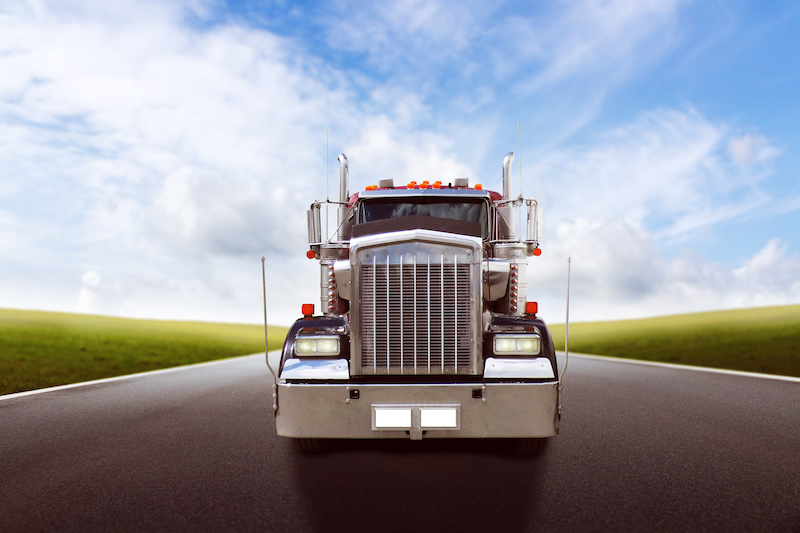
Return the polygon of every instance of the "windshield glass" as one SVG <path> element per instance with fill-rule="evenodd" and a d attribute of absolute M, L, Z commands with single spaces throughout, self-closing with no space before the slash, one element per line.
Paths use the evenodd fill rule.
<path fill-rule="evenodd" d="M 390 200 L 386 199 L 362 201 L 358 211 L 358 223 L 372 222 L 394 218 L 413 216 L 423 216 L 475 223 L 480 225 L 483 238 L 487 238 L 488 220 L 486 202 L 478 199 L 472 200 L 457 200 L 441 198 L 416 198 L 412 199 L 394 198 Z"/>

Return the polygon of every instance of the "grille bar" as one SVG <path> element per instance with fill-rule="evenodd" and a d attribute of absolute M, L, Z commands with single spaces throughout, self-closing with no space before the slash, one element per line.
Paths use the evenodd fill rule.
<path fill-rule="evenodd" d="M 441 337 L 442 341 L 441 346 L 441 373 L 444 374 L 445 354 L 445 306 L 444 285 L 445 287 L 444 276 L 445 271 L 444 264 L 444 254 L 441 257 L 441 267 L 440 271 L 441 277 L 441 319 L 440 321 L 441 325 Z M 456 358 L 455 366 L 457 372 L 457 360 Z M 457 352 L 454 352 L 454 355 L 457 359 Z"/>
<path fill-rule="evenodd" d="M 458 326 L 458 314 L 456 311 L 453 318 L 453 329 L 455 333 L 454 338 L 454 343 L 455 365 L 458 369 L 458 342 L 457 338 Z M 454 275 L 453 279 L 454 291 L 454 302 L 458 303 L 458 256 L 454 254 Z"/>

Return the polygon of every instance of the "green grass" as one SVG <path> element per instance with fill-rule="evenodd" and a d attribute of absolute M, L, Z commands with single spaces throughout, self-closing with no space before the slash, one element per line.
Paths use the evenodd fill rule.
<path fill-rule="evenodd" d="M 73 314 L 0 309 L 0 394 L 16 392 L 190 364 L 257 352 L 264 350 L 264 326 L 214 323 L 140 320 Z M 279 348 L 284 340 L 288 328 L 269 327 L 270 350 Z"/>
<path fill-rule="evenodd" d="M 570 324 L 569 350 L 573 352 L 755 372 L 795 376 L 800 377 L 800 305 L 746 309 L 670 316 L 648 319 Z M 564 324 L 550 326 L 558 350 L 564 348 Z"/>

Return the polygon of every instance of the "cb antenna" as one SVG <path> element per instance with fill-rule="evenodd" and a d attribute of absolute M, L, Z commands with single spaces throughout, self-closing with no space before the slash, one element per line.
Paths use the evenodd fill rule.
<path fill-rule="evenodd" d="M 559 376 L 559 383 L 558 387 L 559 393 L 559 402 L 558 411 L 560 416 L 562 406 L 561 401 L 561 392 L 563 385 L 563 376 L 567 368 L 569 351 L 568 347 L 569 329 L 569 302 L 570 288 L 571 266 L 571 257 L 568 257 L 567 293 L 566 298 L 566 309 L 565 332 L 565 363 L 561 373 Z"/>
<path fill-rule="evenodd" d="M 521 145 L 520 122 L 518 122 L 518 138 L 519 168 L 520 190 L 520 194 L 522 197 L 522 185 L 523 183 L 522 178 Z"/>
<path fill-rule="evenodd" d="M 522 173 L 521 140 L 520 127 L 520 123 L 518 120 L 518 135 L 519 171 L 520 193 L 520 198 L 524 197 L 523 196 L 523 184 Z M 521 213 L 522 209 L 519 209 L 517 213 L 518 217 L 518 221 L 517 227 L 522 229 L 521 220 Z"/>
<path fill-rule="evenodd" d="M 277 377 L 269 362 L 268 337 L 267 317 L 266 294 L 265 267 L 265 258 L 263 255 L 261 259 L 262 265 L 262 274 L 263 294 L 264 316 L 265 346 L 265 354 L 267 366 L 273 377 L 273 392 L 272 396 L 273 400 L 273 409 L 276 413 L 278 408 L 277 399 Z"/>
<path fill-rule="evenodd" d="M 329 194 L 329 158 L 328 129 L 327 126 L 325 130 L 326 138 L 326 203 L 326 219 L 325 238 L 327 243 L 329 236 L 328 218 L 329 220 L 329 205 L 330 201 Z"/>

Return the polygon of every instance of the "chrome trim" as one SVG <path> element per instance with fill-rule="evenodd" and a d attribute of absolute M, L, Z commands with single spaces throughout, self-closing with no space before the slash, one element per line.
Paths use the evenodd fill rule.
<path fill-rule="evenodd" d="M 514 152 L 509 152 L 503 160 L 502 171 L 503 203 L 496 208 L 496 214 L 495 229 L 496 233 L 495 238 L 500 239 L 516 239 L 515 222 L 515 207 L 511 197 L 510 166 L 514 158 Z"/>
<path fill-rule="evenodd" d="M 489 301 L 495 301 L 501 299 L 506 295 L 510 271 L 510 264 L 508 261 L 496 259 L 490 259 L 483 262 L 484 279 L 483 282 L 484 298 Z"/>
<path fill-rule="evenodd" d="M 292 358 L 285 361 L 280 377 L 281 380 L 345 380 L 349 379 L 349 374 L 348 361 L 345 359 L 326 359 Z"/>
<path fill-rule="evenodd" d="M 486 383 L 479 379 L 471 383 L 441 384 L 315 383 L 278 383 L 281 403 L 276 420 L 277 433 L 281 436 L 314 438 L 411 439 L 411 430 L 377 430 L 372 428 L 372 405 L 428 405 L 433 406 L 460 405 L 460 429 L 439 429 L 418 435 L 424 438 L 541 438 L 558 435 L 559 425 L 557 409 L 558 401 L 558 385 L 557 381 L 504 383 Z M 481 398 L 474 398 L 476 388 L 482 391 Z M 353 388 L 358 390 L 358 399 L 353 399 Z"/>
<path fill-rule="evenodd" d="M 350 300 L 351 294 L 351 272 L 349 260 L 338 260 L 333 263 L 334 269 L 334 274 L 339 297 L 346 300 Z"/>
<path fill-rule="evenodd" d="M 527 264 L 527 246 L 525 243 L 513 242 L 494 243 L 494 257 L 504 259 L 516 259 Z"/>
<path fill-rule="evenodd" d="M 526 243 L 530 243 L 538 246 L 540 224 L 538 206 L 538 202 L 534 199 L 530 198 L 525 200 L 527 207 L 527 226 Z"/>
<path fill-rule="evenodd" d="M 417 229 L 354 238 L 351 242 L 351 314 L 353 337 L 351 345 L 352 373 L 357 374 L 480 374 L 481 357 L 482 243 L 481 238 Z"/>
<path fill-rule="evenodd" d="M 349 200 L 349 165 L 347 157 L 341 152 L 337 158 L 340 164 L 340 206 L 338 209 L 338 232 L 337 232 L 339 240 L 343 240 L 345 236 L 343 228 L 347 217 L 348 211 L 347 203 Z"/>
<path fill-rule="evenodd" d="M 515 157 L 514 152 L 510 152 L 506 154 L 503 160 L 502 167 L 503 170 L 502 175 L 503 199 L 506 200 L 511 200 L 510 166 Z"/>
<path fill-rule="evenodd" d="M 349 163 L 345 153 L 340 153 L 337 158 L 340 164 L 340 202 L 345 203 L 349 201 Z"/>
<path fill-rule="evenodd" d="M 383 245 L 399 244 L 405 242 L 422 242 L 440 245 L 441 244 L 459 246 L 473 246 L 480 251 L 483 243 L 482 238 L 465 235 L 460 235 L 424 229 L 413 229 L 387 233 L 362 236 L 351 239 L 350 244 L 350 258 L 354 257 L 356 251 L 360 248 Z"/>
<path fill-rule="evenodd" d="M 308 238 L 309 244 L 314 245 L 319 245 L 321 242 L 321 212 L 319 203 L 313 203 L 307 212 Z"/>
<path fill-rule="evenodd" d="M 515 358 L 503 358 L 491 357 L 486 359 L 484 369 L 484 378 L 490 379 L 501 378 L 536 379 L 555 379 L 551 362 L 546 357 L 540 357 L 533 359 L 517 357 Z"/>
<path fill-rule="evenodd" d="M 454 258 L 453 284 L 454 288 L 454 302 L 458 302 L 458 259 L 456 254 Z M 456 370 L 458 367 L 458 339 L 456 335 L 454 335 L 453 342 L 454 346 L 453 347 Z M 453 330 L 458 332 L 458 313 L 454 313 L 453 320 Z M 444 362 L 444 355 L 441 360 Z M 444 283 L 442 283 L 442 287 L 444 287 Z M 444 341 L 442 344 L 444 349 Z M 443 329 L 444 327 L 444 319 L 443 322 Z M 444 332 L 443 334 L 443 340 L 444 338 Z"/>

